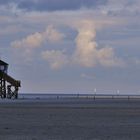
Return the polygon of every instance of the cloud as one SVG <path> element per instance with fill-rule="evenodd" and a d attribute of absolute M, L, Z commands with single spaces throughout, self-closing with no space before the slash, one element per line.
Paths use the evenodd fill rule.
<path fill-rule="evenodd" d="M 32 48 L 41 47 L 39 46 L 43 43 L 44 39 L 43 35 L 41 33 L 37 32 L 31 35 L 29 35 L 25 38 L 21 40 L 19 40 L 12 42 L 12 44 L 11 45 L 16 48 L 24 47 L 27 48 Z"/>
<path fill-rule="evenodd" d="M 51 25 L 49 25 L 46 29 L 45 31 L 41 32 L 36 32 L 27 36 L 24 38 L 20 40 L 13 41 L 11 44 L 11 45 L 13 49 L 14 54 L 15 54 L 20 58 L 22 57 L 25 62 L 29 62 L 33 60 L 34 52 L 35 54 L 36 49 L 43 47 L 43 44 L 49 43 L 54 44 L 52 43 L 57 43 L 62 40 L 63 40 L 64 36 L 64 34 L 59 32 L 60 31 L 58 31 Z M 39 50 L 38 55 L 40 52 Z M 54 65 L 53 67 L 55 67 Z"/>
<path fill-rule="evenodd" d="M 59 50 L 52 50 L 50 51 L 48 50 L 44 52 L 42 52 L 42 56 L 50 65 L 52 69 L 55 69 L 60 68 L 68 64 L 71 65 L 75 64 L 84 67 L 94 67 L 98 65 L 109 67 L 116 66 L 122 66 L 123 64 L 123 62 L 115 56 L 113 48 L 109 47 L 107 47 L 99 48 L 95 39 L 96 37 L 96 27 L 93 20 L 84 20 L 77 23 L 76 22 L 75 28 L 78 32 L 77 36 L 75 40 L 76 44 L 75 48 L 72 53 L 68 58 L 68 54 L 63 51 Z"/>
<path fill-rule="evenodd" d="M 48 41 L 52 43 L 61 41 L 64 37 L 65 37 L 63 33 L 58 32 L 54 27 L 50 25 L 51 26 L 47 26 L 49 27 L 47 28 L 45 33 L 44 34 L 44 35 Z"/>
<path fill-rule="evenodd" d="M 130 15 L 128 16 L 133 15 L 139 15 L 140 11 L 140 1 L 138 0 L 132 0 L 134 1 L 128 0 L 120 0 L 114 1 L 116 0 L 108 0 L 105 5 L 101 5 L 99 6 L 101 11 L 102 11 L 102 13 L 109 15 L 118 15 L 116 16 L 121 15 L 121 16 L 124 15 Z"/>
<path fill-rule="evenodd" d="M 96 65 L 96 61 L 95 59 L 97 58 L 96 53 L 96 45 L 97 45 L 95 41 L 92 41 L 92 39 L 94 39 L 96 35 L 96 32 L 93 23 L 89 21 L 84 21 L 81 23 L 80 24 L 78 28 L 78 34 L 76 38 L 76 49 L 73 56 L 73 61 L 74 59 L 75 63 L 78 63 L 83 66 L 87 67 L 91 67 Z"/>
<path fill-rule="evenodd" d="M 9 0 L 1 0 L 0 3 L 1 6 L 4 6 L 3 5 L 8 7 L 15 7 L 21 10 L 28 11 L 50 11 L 48 12 L 57 11 L 63 11 L 78 10 L 84 7 L 85 8 L 94 10 L 98 10 L 98 12 L 102 12 L 103 14 L 112 15 L 119 15 L 124 14 L 122 15 L 139 14 L 140 12 L 140 8 L 139 10 L 140 5 L 140 1 L 138 0 L 116 0 L 118 1 L 112 0 L 91 0 L 75 0 L 71 1 L 67 0 L 30 0 Z M 12 9 L 14 10 L 16 8 Z"/>
<path fill-rule="evenodd" d="M 38 0 L 9 0 L 3 1 L 5 0 L 1 0 L 0 3 L 2 5 L 9 5 L 7 4 L 13 3 L 17 4 L 18 8 L 27 10 L 42 11 L 48 11 L 65 10 L 76 10 L 81 8 L 82 7 L 94 7 L 98 5 L 104 4 L 107 1 L 105 0 L 100 0 L 96 1 L 88 0 L 84 1 L 86 0 L 75 0 L 71 1 L 67 0 Z"/>
<path fill-rule="evenodd" d="M 49 25 L 49 24 L 53 23 L 57 27 L 61 27 L 61 31 L 63 29 L 66 34 L 65 29 L 67 28 L 71 28 L 72 33 L 74 31 L 78 33 L 76 38 L 75 39 L 75 46 L 72 46 L 73 50 L 71 50 L 71 52 L 67 54 L 60 50 L 54 50 L 50 48 L 43 52 L 42 52 L 44 50 L 38 49 L 39 53 L 43 53 L 42 54 L 43 58 L 50 64 L 51 68 L 55 69 L 55 65 L 60 68 L 64 65 L 69 64 L 73 65 L 74 64 L 79 65 L 83 67 L 94 67 L 98 65 L 107 66 L 118 66 L 122 65 L 121 60 L 116 57 L 113 49 L 114 48 L 101 46 L 99 47 L 97 42 L 96 41 L 96 34 L 97 30 L 101 30 L 107 25 L 111 26 L 119 24 L 123 24 L 121 23 L 119 18 L 115 19 L 115 20 L 111 17 L 102 16 L 102 15 L 93 10 L 83 9 L 81 9 L 76 11 L 69 11 L 41 12 L 26 12 L 21 14 L 21 17 L 18 17 L 18 21 L 23 22 L 30 25 L 32 24 L 36 27 L 40 26 L 41 25 Z M 27 53 L 28 55 L 34 51 L 34 50 L 43 46 L 49 42 L 50 47 L 51 47 L 50 43 L 56 43 L 60 41 L 65 38 L 65 35 L 60 32 L 50 25 L 51 26 L 47 26 L 46 30 L 42 32 L 35 32 L 31 34 L 20 40 L 16 40 L 10 44 L 16 48 L 23 48 L 23 51 Z M 56 56 L 54 55 L 58 56 L 59 53 L 60 58 L 65 58 L 65 61 L 61 63 L 60 62 L 56 63 L 58 61 Z M 69 40 L 74 43 L 74 40 Z M 61 46 L 64 47 L 65 43 Z M 50 56 L 53 55 L 55 56 Z"/>
<path fill-rule="evenodd" d="M 46 30 L 44 31 L 46 32 L 37 32 L 33 34 L 29 35 L 25 38 L 21 39 L 23 40 L 18 40 L 11 43 L 12 46 L 17 48 L 21 47 L 32 48 L 42 47 L 41 46 L 44 42 L 48 41 L 52 43 L 55 43 L 63 39 L 64 35 L 56 30 L 53 26 L 48 26 Z"/>
<path fill-rule="evenodd" d="M 101 65 L 110 67 L 111 66 L 124 66 L 124 62 L 120 59 L 115 56 L 113 48 L 109 47 L 104 47 L 106 48 L 103 48 L 99 50 L 98 51 L 98 60 Z"/>
<path fill-rule="evenodd" d="M 19 1 L 20 0 L 5 0 L 7 1 L 3 0 L 0 0 L 0 4 L 3 5 L 14 2 L 15 3 Z"/>
<path fill-rule="evenodd" d="M 42 56 L 44 60 L 48 61 L 51 68 L 55 70 L 58 69 L 59 69 L 65 65 L 68 64 L 68 57 L 65 53 L 64 51 L 57 50 L 53 50 L 49 51 L 47 50 L 43 52 L 42 51 Z"/>
<path fill-rule="evenodd" d="M 80 64 L 81 66 L 88 67 L 93 67 L 97 65 L 98 64 L 105 66 L 117 66 L 122 65 L 121 59 L 120 61 L 117 57 L 115 57 L 114 53 L 113 48 L 110 47 L 98 48 L 97 42 L 95 41 L 96 33 L 96 28 L 93 21 L 87 20 L 80 22 L 78 29 L 78 34 L 76 38 L 76 49 L 74 53 L 73 58 L 74 62 Z"/>

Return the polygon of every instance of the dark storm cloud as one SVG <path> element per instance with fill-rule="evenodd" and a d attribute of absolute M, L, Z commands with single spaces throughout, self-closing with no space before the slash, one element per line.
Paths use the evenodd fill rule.
<path fill-rule="evenodd" d="M 82 7 L 88 7 L 86 8 L 97 7 L 95 6 L 100 5 L 106 3 L 106 0 L 6 0 L 8 1 L 4 0 L 0 0 L 0 4 L 4 4 L 13 3 L 15 2 L 19 8 L 28 10 L 32 10 L 47 11 L 65 10 L 74 10 L 78 9 Z"/>

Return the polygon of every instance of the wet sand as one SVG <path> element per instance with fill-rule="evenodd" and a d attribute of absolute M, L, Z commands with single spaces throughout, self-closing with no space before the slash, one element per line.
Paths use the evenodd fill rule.
<path fill-rule="evenodd" d="M 78 100 L 69 100 L 61 101 L 63 100 L 51 101 L 46 101 L 48 100 L 40 101 L 39 100 L 33 101 L 10 101 L 6 102 L 4 101 L 0 102 L 0 140 L 140 140 L 140 100 L 101 100 L 80 99 Z"/>

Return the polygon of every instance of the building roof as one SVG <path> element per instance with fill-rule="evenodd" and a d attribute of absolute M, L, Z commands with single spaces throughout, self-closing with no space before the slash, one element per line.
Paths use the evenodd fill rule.
<path fill-rule="evenodd" d="M 5 62 L 1 60 L 0 60 L 0 65 L 4 65 L 7 66 L 9 64 Z"/>

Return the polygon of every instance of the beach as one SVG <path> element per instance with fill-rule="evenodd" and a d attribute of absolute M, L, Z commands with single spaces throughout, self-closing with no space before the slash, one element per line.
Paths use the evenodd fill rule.
<path fill-rule="evenodd" d="M 132 100 L 118 99 L 100 99 L 96 100 L 92 99 L 79 99 L 63 100 L 59 99 L 55 100 L 41 100 L 12 100 L 0 101 L 0 140 L 140 140 L 140 100 L 135 100 L 137 99 Z"/>

